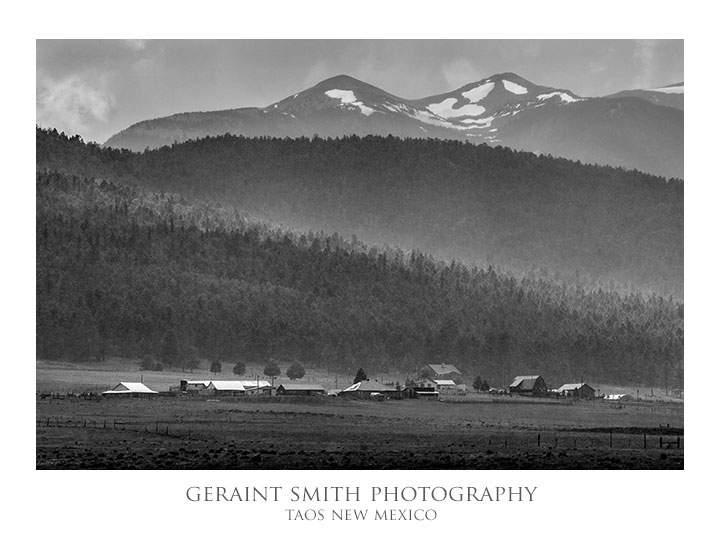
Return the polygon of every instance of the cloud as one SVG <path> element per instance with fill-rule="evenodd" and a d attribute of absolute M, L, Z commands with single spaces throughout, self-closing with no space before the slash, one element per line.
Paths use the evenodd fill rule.
<path fill-rule="evenodd" d="M 330 73 L 326 60 L 319 60 L 313 65 L 307 73 L 301 85 L 303 89 L 313 86 L 326 79 L 335 75 L 344 74 L 346 73 Z"/>
<path fill-rule="evenodd" d="M 652 84 L 656 69 L 656 52 L 660 42 L 656 40 L 636 40 L 633 56 L 638 66 L 639 72 L 634 80 L 635 86 L 639 88 L 649 88 Z"/>
<path fill-rule="evenodd" d="M 107 122 L 115 104 L 115 98 L 104 86 L 103 80 L 99 78 L 92 81 L 78 74 L 73 74 L 59 80 L 55 80 L 46 75 L 38 73 L 36 85 L 36 122 L 43 126 L 52 127 L 62 130 L 69 134 L 83 134 L 87 129 L 95 124 Z"/>
<path fill-rule="evenodd" d="M 460 58 L 454 60 L 447 64 L 443 65 L 442 69 L 443 75 L 450 89 L 455 89 L 466 84 L 479 80 L 481 76 L 478 69 L 476 69 L 466 58 Z"/>

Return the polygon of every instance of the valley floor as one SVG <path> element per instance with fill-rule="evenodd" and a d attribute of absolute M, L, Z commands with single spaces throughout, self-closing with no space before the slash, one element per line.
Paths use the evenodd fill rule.
<path fill-rule="evenodd" d="M 36 465 L 38 469 L 682 469 L 684 465 L 684 427 L 683 404 L 639 402 L 613 405 L 602 401 L 565 403 L 517 398 L 465 398 L 441 400 L 368 401 L 326 397 L 208 399 L 190 396 L 162 397 L 150 399 L 38 398 L 36 406 Z"/>

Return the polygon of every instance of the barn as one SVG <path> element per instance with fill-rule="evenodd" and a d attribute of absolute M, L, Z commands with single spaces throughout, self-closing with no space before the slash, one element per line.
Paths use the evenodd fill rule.
<path fill-rule="evenodd" d="M 594 398 L 596 394 L 596 390 L 592 387 L 585 383 L 568 383 L 561 386 L 557 391 L 561 397 L 572 397 L 588 399 Z"/>
<path fill-rule="evenodd" d="M 230 380 L 212 380 L 208 386 L 208 391 L 210 395 L 219 396 L 244 396 L 246 390 L 242 381 Z"/>
<path fill-rule="evenodd" d="M 543 379 L 540 375 L 529 375 L 525 376 L 517 376 L 509 386 L 508 390 L 510 394 L 515 394 L 529 396 L 543 396 L 547 395 L 547 387 Z"/>
<path fill-rule="evenodd" d="M 319 395 L 325 395 L 326 391 L 324 387 L 319 384 L 299 383 L 281 383 L 277 388 L 275 393 L 279 396 L 298 395 L 302 396 Z"/>
<path fill-rule="evenodd" d="M 104 396 L 115 396 L 137 397 L 157 395 L 159 392 L 152 390 L 142 383 L 138 382 L 120 382 L 111 390 L 106 391 L 101 394 Z"/>

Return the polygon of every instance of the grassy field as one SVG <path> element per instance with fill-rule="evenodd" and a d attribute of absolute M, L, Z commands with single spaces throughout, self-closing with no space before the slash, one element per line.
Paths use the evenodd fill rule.
<path fill-rule="evenodd" d="M 37 362 L 36 367 L 36 391 L 40 393 L 65 393 L 98 392 L 110 389 L 122 381 L 143 382 L 155 391 L 167 391 L 172 387 L 177 388 L 181 379 L 235 379 L 232 370 L 234 364 L 224 362 L 222 372 L 216 375 L 209 372 L 209 364 L 203 361 L 200 368 L 192 372 L 176 369 L 159 372 L 151 371 L 141 371 L 136 363 L 116 358 L 102 362 L 78 363 L 54 362 Z M 683 397 L 675 395 L 661 387 L 624 386 L 589 382 L 601 393 L 626 393 L 646 401 L 669 402 L 683 402 Z M 323 369 L 309 368 L 301 382 L 320 383 L 328 389 L 342 389 L 351 385 L 356 370 L 337 373 Z M 405 383 L 407 375 L 402 373 L 370 374 L 372 379 L 387 383 Z M 263 373 L 264 364 L 247 364 L 246 372 L 243 378 L 252 379 L 258 374 L 261 379 L 270 380 Z M 290 380 L 284 375 L 289 364 L 281 363 L 282 376 L 275 379 L 275 384 Z M 477 397 L 469 385 L 469 397 Z"/>
<path fill-rule="evenodd" d="M 683 469 L 684 405 L 660 401 L 611 404 L 601 401 L 581 402 L 472 395 L 436 400 L 371 401 L 324 397 L 221 398 L 213 400 L 197 396 L 159 396 L 149 399 L 120 399 L 69 397 L 36 399 L 36 463 L 38 469 L 111 468 L 136 469 L 309 469 L 360 468 L 397 469 L 638 469 Z M 74 392 L 81 386 L 101 388 L 116 382 L 117 369 L 91 372 L 72 368 L 39 369 L 39 384 L 63 386 Z M 176 385 L 176 373 L 157 373 L 154 382 Z"/>

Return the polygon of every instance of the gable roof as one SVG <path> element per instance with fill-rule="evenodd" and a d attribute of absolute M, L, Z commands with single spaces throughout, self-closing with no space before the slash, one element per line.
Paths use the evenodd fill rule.
<path fill-rule="evenodd" d="M 138 382 L 120 382 L 111 390 L 103 392 L 107 394 L 118 393 L 144 393 L 157 394 L 157 391 L 152 390 L 142 383 Z"/>
<path fill-rule="evenodd" d="M 451 374 L 457 374 L 461 375 L 461 373 L 454 365 L 442 363 L 440 364 L 428 364 L 428 366 L 434 373 L 438 375 Z"/>
<path fill-rule="evenodd" d="M 208 389 L 214 389 L 218 391 L 245 391 L 245 387 L 242 381 L 217 380 L 213 380 L 208 384 Z"/>
<path fill-rule="evenodd" d="M 194 380 L 182 379 L 189 385 L 202 385 L 207 388 L 211 382 L 210 380 Z"/>
<path fill-rule="evenodd" d="M 571 391 L 580 389 L 581 387 L 586 385 L 586 386 L 590 388 L 592 387 L 585 383 L 568 383 L 563 385 L 557 390 L 560 391 Z"/>
<path fill-rule="evenodd" d="M 283 388 L 284 390 L 289 391 L 310 391 L 308 390 L 317 391 L 326 391 L 324 387 L 320 384 L 300 383 L 280 383 L 277 389 Z"/>
<path fill-rule="evenodd" d="M 542 377 L 539 375 L 531 375 L 527 376 L 517 376 L 509 386 L 511 389 L 512 387 L 517 388 L 524 390 L 532 390 L 537 380 Z"/>

